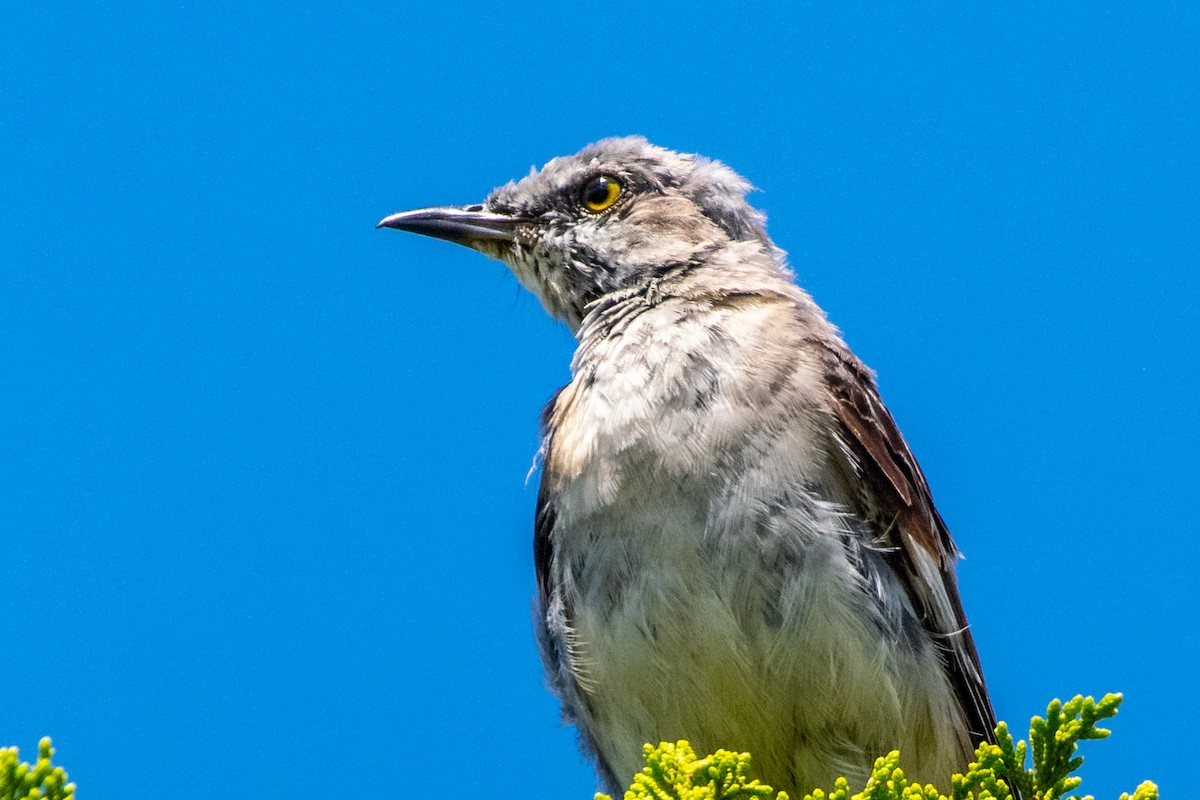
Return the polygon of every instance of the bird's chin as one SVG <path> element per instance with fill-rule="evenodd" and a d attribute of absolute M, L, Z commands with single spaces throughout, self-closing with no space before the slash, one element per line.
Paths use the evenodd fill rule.
<path fill-rule="evenodd" d="M 491 240 L 479 239 L 469 242 L 468 246 L 489 257 L 510 264 L 512 263 L 513 249 L 512 242 L 501 240 Z"/>

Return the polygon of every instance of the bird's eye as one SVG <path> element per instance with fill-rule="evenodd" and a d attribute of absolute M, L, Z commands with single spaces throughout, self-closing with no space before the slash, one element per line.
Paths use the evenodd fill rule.
<path fill-rule="evenodd" d="M 608 176 L 599 176 L 589 181 L 582 190 L 582 202 L 589 211 L 597 213 L 602 212 L 613 206 L 621 195 L 621 185 L 616 179 Z"/>

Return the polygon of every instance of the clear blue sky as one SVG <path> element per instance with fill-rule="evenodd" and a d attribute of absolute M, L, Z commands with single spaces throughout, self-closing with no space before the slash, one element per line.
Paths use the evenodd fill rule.
<path fill-rule="evenodd" d="M 10 3 L 0 10 L 0 520 L 6 576 L 0 741 L 30 752 L 47 733 L 88 799 L 164 785 L 172 797 L 310 797 L 340 786 L 366 797 L 428 797 L 427 781 L 507 798 L 536 773 L 547 797 L 590 799 L 594 784 L 543 685 L 530 632 L 532 460 L 539 407 L 566 377 L 572 342 L 500 266 L 462 248 L 372 228 L 384 214 L 421 205 L 477 202 L 495 185 L 602 136 L 640 132 L 661 145 L 720 158 L 748 177 L 797 273 L 879 379 L 963 551 L 962 586 L 999 714 L 1020 725 L 1054 696 L 1125 691 L 1113 740 L 1088 747 L 1084 790 L 1106 799 L 1148 777 L 1183 797 L 1187 722 L 1172 703 L 1194 704 L 1197 614 L 1200 326 L 1200 15 L 1193 4 L 1009 4 L 992 10 L 840 4 L 766 11 L 747 5 L 626 3 L 508 7 L 495 3 L 314 5 L 251 3 Z"/>

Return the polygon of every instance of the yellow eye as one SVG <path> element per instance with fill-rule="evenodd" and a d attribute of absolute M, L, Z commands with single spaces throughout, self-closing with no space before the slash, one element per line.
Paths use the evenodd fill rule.
<path fill-rule="evenodd" d="M 621 185 L 616 179 L 608 176 L 599 176 L 589 181 L 584 187 L 581 195 L 584 206 L 590 211 L 598 213 L 606 210 L 614 205 L 620 196 L 621 192 Z"/>

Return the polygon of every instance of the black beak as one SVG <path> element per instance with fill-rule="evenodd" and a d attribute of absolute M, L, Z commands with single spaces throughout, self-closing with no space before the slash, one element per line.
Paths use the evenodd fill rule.
<path fill-rule="evenodd" d="M 484 242 L 511 242 L 515 240 L 518 227 L 530 221 L 521 218 L 484 211 L 483 206 L 478 205 L 434 207 L 402 212 L 386 217 L 377 224 L 377 228 L 391 228 L 420 234 L 449 241 L 477 249 L 477 245 Z"/>

